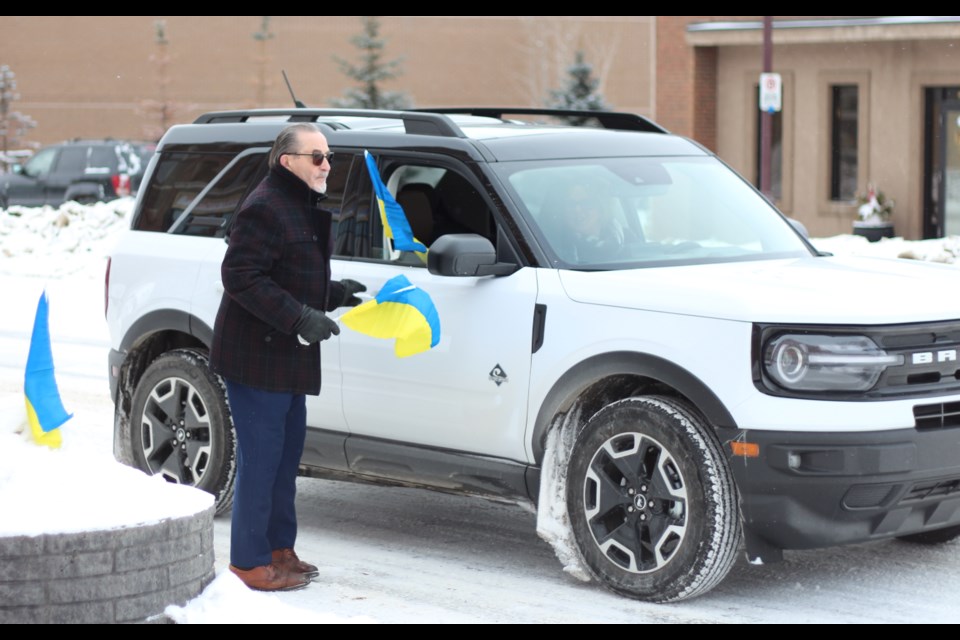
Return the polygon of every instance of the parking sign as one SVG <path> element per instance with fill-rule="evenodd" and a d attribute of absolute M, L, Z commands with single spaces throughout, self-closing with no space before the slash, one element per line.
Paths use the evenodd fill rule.
<path fill-rule="evenodd" d="M 771 113 L 781 111 L 782 101 L 782 80 L 780 74 L 776 73 L 761 73 L 759 84 L 759 107 L 761 111 L 766 111 Z"/>

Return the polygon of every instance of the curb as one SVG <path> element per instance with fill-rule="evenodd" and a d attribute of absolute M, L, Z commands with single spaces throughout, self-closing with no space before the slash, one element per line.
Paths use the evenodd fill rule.
<path fill-rule="evenodd" d="M 191 516 L 164 520 L 147 525 L 107 530 L 35 536 L 0 537 L 0 624 L 92 623 L 172 623 L 163 612 L 168 605 L 183 605 L 200 594 L 215 578 L 213 539 L 214 506 Z"/>

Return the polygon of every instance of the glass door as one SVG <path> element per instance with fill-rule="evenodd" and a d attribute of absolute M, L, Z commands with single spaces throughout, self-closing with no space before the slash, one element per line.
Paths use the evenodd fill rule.
<path fill-rule="evenodd" d="M 960 120 L 960 86 L 925 88 L 924 117 L 923 238 L 939 238 L 951 235 L 960 235 Z"/>
<path fill-rule="evenodd" d="M 942 178 L 940 182 L 940 200 L 943 210 L 944 228 L 943 232 L 945 236 L 960 235 L 960 101 L 951 101 L 943 103 L 941 129 L 943 137 L 941 141 L 942 157 Z"/>

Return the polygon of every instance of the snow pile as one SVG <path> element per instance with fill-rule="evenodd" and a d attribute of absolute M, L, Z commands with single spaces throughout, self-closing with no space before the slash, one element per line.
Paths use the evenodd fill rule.
<path fill-rule="evenodd" d="M 6 210 L 0 209 L 0 273 L 35 276 L 63 275 L 84 270 L 94 262 L 102 262 L 117 233 L 127 228 L 135 199 L 129 197 L 85 206 L 72 201 L 55 208 L 50 206 L 38 207 L 13 206 Z"/>
<path fill-rule="evenodd" d="M 565 572 L 582 581 L 586 582 L 590 580 L 590 575 L 579 553 L 570 523 L 566 500 L 566 476 L 565 472 L 577 433 L 576 427 L 579 422 L 580 408 L 577 404 L 567 414 L 562 417 L 559 425 L 549 431 L 546 441 L 537 510 L 537 532 L 539 537 L 551 545 Z"/>
<path fill-rule="evenodd" d="M 900 237 L 883 239 L 872 244 L 863 236 L 841 235 L 832 237 L 811 239 L 812 244 L 821 251 L 835 254 L 839 256 L 848 255 L 867 257 L 912 259 L 960 266 L 960 236 L 952 236 L 945 238 L 915 241 L 910 241 Z"/>
<path fill-rule="evenodd" d="M 115 461 L 109 452 L 72 447 L 68 437 L 61 449 L 53 449 L 28 443 L 30 429 L 24 429 L 22 433 L 0 433 L 0 507 L 4 514 L 18 514 L 18 517 L 0 517 L 0 536 L 36 535 L 113 529 L 160 522 L 169 518 L 187 517 L 211 508 L 213 496 L 196 488 L 168 483 L 160 476 L 150 476 Z M 61 429 L 69 429 L 71 424 L 69 420 Z M 124 509 L 115 509 L 115 504 L 124 504 Z"/>
<path fill-rule="evenodd" d="M 178 624 L 377 624 L 376 620 L 364 616 L 346 617 L 330 613 L 320 613 L 295 607 L 282 601 L 276 593 L 261 593 L 249 589 L 232 573 L 224 572 L 205 588 L 202 594 L 182 607 L 172 605 L 167 607 L 164 612 L 169 619 Z"/>

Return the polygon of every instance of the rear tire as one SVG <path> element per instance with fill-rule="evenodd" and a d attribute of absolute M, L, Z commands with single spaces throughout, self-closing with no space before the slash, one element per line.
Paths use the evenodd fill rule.
<path fill-rule="evenodd" d="M 736 487 L 722 450 L 710 426 L 684 402 L 670 397 L 653 396 L 632 398 L 612 403 L 593 416 L 578 436 L 570 456 L 567 485 L 567 507 L 577 547 L 591 574 L 605 587 L 621 595 L 651 602 L 678 601 L 704 594 L 722 581 L 734 564 L 741 539 L 741 532 Z"/>
<path fill-rule="evenodd" d="M 236 465 L 236 438 L 224 387 L 219 377 L 210 370 L 206 354 L 191 349 L 179 349 L 164 354 L 149 365 L 140 379 L 133 396 L 131 415 L 131 447 L 135 466 L 152 475 L 161 474 L 167 481 L 196 487 L 214 495 L 216 514 L 228 513 L 232 506 Z"/>

